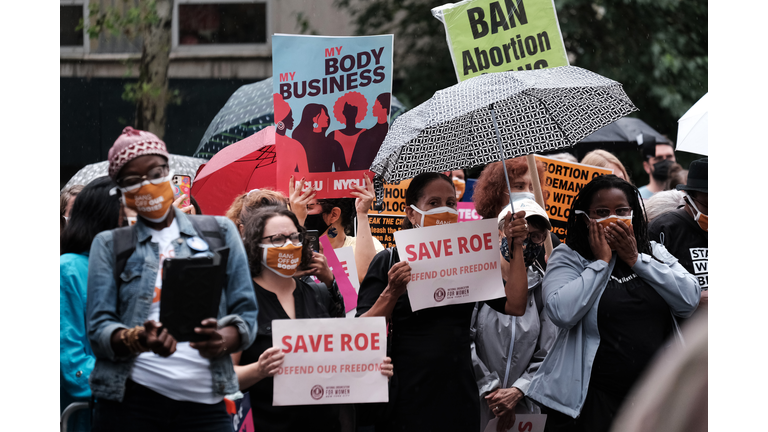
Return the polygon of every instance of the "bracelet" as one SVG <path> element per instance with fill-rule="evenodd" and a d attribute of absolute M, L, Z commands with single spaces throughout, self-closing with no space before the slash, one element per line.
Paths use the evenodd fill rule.
<path fill-rule="evenodd" d="M 139 334 L 143 327 L 144 326 L 138 326 L 126 330 L 121 333 L 121 339 L 122 343 L 126 346 L 131 354 L 136 354 L 149 351 L 147 347 L 143 346 L 139 340 Z"/>

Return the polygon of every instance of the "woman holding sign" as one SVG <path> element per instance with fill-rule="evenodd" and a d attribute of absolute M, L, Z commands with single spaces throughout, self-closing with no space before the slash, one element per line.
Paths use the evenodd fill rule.
<path fill-rule="evenodd" d="M 547 314 L 560 329 L 553 347 L 532 379 L 527 396 L 548 407 L 546 431 L 608 431 L 615 416 L 631 388 L 656 352 L 667 342 L 676 327 L 674 316 L 687 317 L 693 313 L 699 303 L 699 289 L 696 281 L 663 246 L 649 240 L 646 221 L 636 188 L 613 174 L 597 177 L 584 186 L 573 202 L 567 225 L 567 242 L 553 251 L 543 283 Z"/>
<path fill-rule="evenodd" d="M 271 431 L 340 431 L 338 405 L 276 406 L 272 406 L 273 388 L 273 378 L 282 364 L 285 354 L 272 344 L 272 321 L 279 319 L 330 318 L 330 314 L 325 305 L 319 301 L 313 288 L 299 278 L 294 277 L 297 271 L 317 267 L 324 271 L 315 273 L 319 280 L 329 286 L 336 282 L 328 266 L 314 260 L 311 248 L 302 246 L 306 232 L 292 212 L 284 208 L 267 207 L 248 214 L 244 221 L 245 231 L 245 245 L 259 308 L 257 336 L 253 344 L 247 349 L 232 356 L 241 391 L 249 393 L 253 412 L 253 419 L 256 430 Z M 392 366 L 387 358 L 382 366 L 382 374 L 392 376 Z"/>
<path fill-rule="evenodd" d="M 400 259 L 396 250 L 385 250 L 375 256 L 360 287 L 357 310 L 358 316 L 385 316 L 390 322 L 390 354 L 398 369 L 391 382 L 389 403 L 380 421 L 385 429 L 422 431 L 433 430 L 478 431 L 480 423 L 478 391 L 474 377 L 470 348 L 471 340 L 469 332 L 474 303 L 457 304 L 412 311 L 406 288 L 412 274 L 409 263 Z M 437 224 L 456 223 L 458 218 L 454 185 L 448 177 L 439 173 L 423 173 L 413 179 L 405 193 L 406 217 L 403 222 L 403 229 L 415 229 Z M 522 315 L 525 311 L 527 296 L 527 281 L 523 258 L 522 244 L 528 233 L 523 212 L 517 212 L 513 222 L 511 212 L 506 215 L 505 233 L 513 249 L 513 258 L 505 287 L 506 296 L 485 302 L 497 311 L 512 315 Z"/>

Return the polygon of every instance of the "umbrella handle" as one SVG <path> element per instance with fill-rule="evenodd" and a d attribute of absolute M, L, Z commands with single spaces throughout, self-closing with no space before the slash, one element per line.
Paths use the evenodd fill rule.
<path fill-rule="evenodd" d="M 503 152 L 501 139 L 497 123 L 494 105 L 493 103 L 489 105 L 489 110 L 491 115 L 499 149 L 499 153 L 500 159 L 504 168 L 505 175 L 504 175 L 506 182 L 508 190 L 509 203 L 512 211 L 513 217 L 515 212 L 513 203 L 511 199 L 511 188 L 509 180 L 509 174 L 506 166 L 505 159 Z M 513 249 L 509 247 L 510 259 L 513 258 Z"/>

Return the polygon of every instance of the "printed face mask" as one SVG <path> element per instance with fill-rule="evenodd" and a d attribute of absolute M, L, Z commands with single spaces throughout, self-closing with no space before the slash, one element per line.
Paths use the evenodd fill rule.
<path fill-rule="evenodd" d="M 465 180 L 461 179 L 457 177 L 453 177 L 452 181 L 455 187 L 457 200 L 460 200 L 463 195 L 465 191 L 466 185 Z"/>
<path fill-rule="evenodd" d="M 605 228 L 607 228 L 611 222 L 616 223 L 620 220 L 624 222 L 628 227 L 632 227 L 632 222 L 633 212 L 631 212 L 629 216 L 624 216 L 610 215 L 610 216 L 598 219 L 593 219 L 598 223 Z M 586 212 L 579 210 L 575 210 L 575 213 L 585 215 L 589 219 L 591 219 Z"/>
<path fill-rule="evenodd" d="M 422 211 L 413 205 L 409 205 L 413 210 L 421 214 L 421 221 L 418 227 L 425 227 L 429 226 L 450 224 L 458 222 L 458 214 L 457 210 L 449 207 L 440 207 L 432 209 L 428 211 Z"/>
<path fill-rule="evenodd" d="M 174 196 L 171 182 L 174 172 L 170 171 L 167 177 L 151 180 L 146 180 L 138 184 L 125 188 L 118 188 L 122 193 L 123 204 L 127 207 L 136 211 L 138 215 L 151 222 L 156 223 L 162 222 L 167 216 L 174 200 Z"/>
<path fill-rule="evenodd" d="M 526 238 L 523 244 L 524 249 L 523 250 L 524 262 L 526 268 L 532 266 L 544 246 L 531 242 Z M 500 249 L 502 255 L 505 260 L 509 262 L 511 258 L 510 256 L 507 238 L 506 237 L 502 237 Z"/>
<path fill-rule="evenodd" d="M 701 213 L 690 198 L 687 196 L 685 196 L 684 199 L 689 206 L 694 210 L 694 219 L 698 224 L 703 231 L 708 232 L 708 215 Z"/>
<path fill-rule="evenodd" d="M 302 249 L 302 245 L 294 245 L 289 240 L 282 246 L 267 245 L 262 244 L 263 253 L 262 262 L 268 269 L 280 276 L 286 278 L 290 278 L 296 273 L 298 266 L 301 262 Z"/>

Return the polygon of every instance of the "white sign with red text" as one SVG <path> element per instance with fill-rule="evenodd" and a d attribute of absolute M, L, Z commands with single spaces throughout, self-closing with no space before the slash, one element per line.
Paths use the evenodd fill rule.
<path fill-rule="evenodd" d="M 272 320 L 273 346 L 278 347 L 286 354 L 282 365 L 274 377 L 273 406 L 363 403 L 388 402 L 388 380 L 381 372 L 380 366 L 386 356 L 386 325 L 384 317 L 365 317 L 352 320 L 331 318 L 318 319 Z"/>
<path fill-rule="evenodd" d="M 483 220 L 397 231 L 394 235 L 400 259 L 409 261 L 411 269 L 411 279 L 407 286 L 407 290 L 412 310 L 487 300 L 505 296 L 499 263 L 500 256 L 498 246 L 498 228 L 496 219 Z"/>

